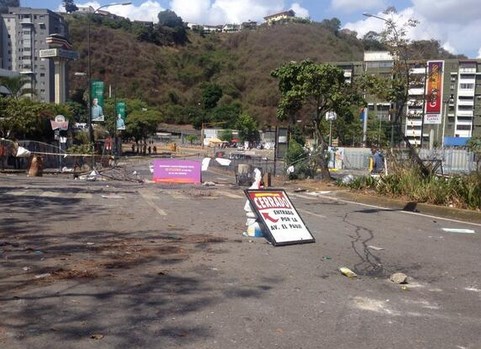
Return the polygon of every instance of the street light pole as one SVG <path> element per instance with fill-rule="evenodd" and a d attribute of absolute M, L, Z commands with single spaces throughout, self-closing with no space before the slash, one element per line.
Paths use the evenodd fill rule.
<path fill-rule="evenodd" d="M 93 133 L 91 119 L 92 121 L 91 94 L 92 94 L 91 87 L 92 80 L 91 61 L 91 16 L 96 14 L 100 9 L 108 7 L 117 6 L 121 6 L 130 5 L 132 2 L 123 2 L 121 3 L 111 3 L 101 6 L 97 8 L 92 11 L 89 10 L 88 17 L 87 45 L 87 63 L 88 85 L 88 101 L 87 105 L 89 110 L 88 115 L 87 125 L 88 129 L 88 136 L 89 144 L 93 143 Z"/>
<path fill-rule="evenodd" d="M 447 115 L 447 111 L 449 104 L 454 102 L 454 98 L 452 94 L 451 94 L 450 98 L 444 101 L 444 111 L 443 116 L 442 131 L 442 135 L 441 144 L 443 149 L 444 147 L 444 146 L 445 140 L 444 142 L 445 135 L 445 131 Z"/>
<path fill-rule="evenodd" d="M 405 83 L 403 94 L 403 101 L 399 101 L 399 97 L 396 101 L 396 110 L 391 121 L 392 125 L 392 134 L 391 136 L 392 142 L 394 137 L 394 128 L 395 124 L 399 124 L 399 132 L 402 126 L 401 117 L 404 108 L 405 108 L 408 101 L 409 94 L 410 74 L 410 69 L 407 60 L 407 51 L 406 46 L 402 42 L 401 36 L 393 22 L 393 20 L 388 19 L 372 14 L 364 12 L 363 16 L 375 18 L 384 21 L 389 28 L 391 29 L 394 36 L 394 40 L 396 49 L 393 49 L 395 56 L 393 54 L 393 60 L 402 61 L 404 65 Z M 407 142 L 409 147 L 411 147 L 406 137 L 404 137 Z M 421 132 L 421 140 L 422 138 L 422 130 Z"/>

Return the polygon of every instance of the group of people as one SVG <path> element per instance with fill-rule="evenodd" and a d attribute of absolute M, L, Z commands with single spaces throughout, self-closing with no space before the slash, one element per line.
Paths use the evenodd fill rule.
<path fill-rule="evenodd" d="M 131 147 L 132 151 L 132 153 L 142 154 L 145 155 L 149 154 L 150 156 L 153 152 L 153 154 L 157 154 L 157 149 L 156 145 L 151 146 L 151 145 L 146 146 L 148 145 L 146 143 L 142 144 L 138 144 L 136 148 L 136 143 L 132 143 Z"/>

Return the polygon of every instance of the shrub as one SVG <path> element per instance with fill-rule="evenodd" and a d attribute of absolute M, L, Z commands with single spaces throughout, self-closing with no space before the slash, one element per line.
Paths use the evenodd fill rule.
<path fill-rule="evenodd" d="M 385 176 L 381 176 L 378 180 L 370 176 L 364 176 L 355 178 L 347 183 L 338 183 L 341 185 L 346 186 L 354 190 L 367 190 L 374 191 L 379 194 L 395 198 L 402 198 L 410 201 L 461 208 L 474 209 L 481 209 L 481 175 L 477 173 L 466 175 L 458 175 L 446 178 L 433 175 L 427 177 L 422 175 L 419 169 L 415 167 L 402 169 L 398 168 L 395 172 Z"/>

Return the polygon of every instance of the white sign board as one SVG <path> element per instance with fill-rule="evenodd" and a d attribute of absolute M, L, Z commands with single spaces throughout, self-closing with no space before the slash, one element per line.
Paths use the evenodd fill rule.
<path fill-rule="evenodd" d="M 58 49 L 54 48 L 52 49 L 44 49 L 39 51 L 39 57 L 42 58 L 48 58 L 57 57 L 58 55 Z"/>
<path fill-rule="evenodd" d="M 334 112 L 330 111 L 328 112 L 326 112 L 326 119 L 327 121 L 331 121 L 336 120 L 337 116 L 338 115 Z"/>
<path fill-rule="evenodd" d="M 424 123 L 425 124 L 441 124 L 442 122 L 441 114 L 425 114 Z"/>
<path fill-rule="evenodd" d="M 245 189 L 245 193 L 249 201 L 252 208 L 255 213 L 264 233 L 274 246 L 292 244 L 316 242 L 314 238 L 309 231 L 284 190 L 280 189 Z"/>

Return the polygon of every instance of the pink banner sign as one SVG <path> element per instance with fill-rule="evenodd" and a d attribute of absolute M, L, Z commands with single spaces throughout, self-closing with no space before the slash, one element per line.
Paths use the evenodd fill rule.
<path fill-rule="evenodd" d="M 192 160 L 166 159 L 155 159 L 153 163 L 153 181 L 157 183 L 172 183 L 195 184 L 201 183 L 201 162 Z"/>

